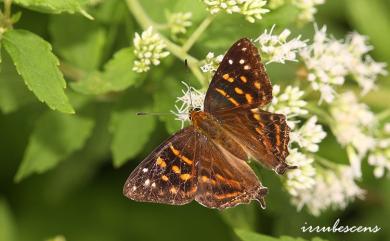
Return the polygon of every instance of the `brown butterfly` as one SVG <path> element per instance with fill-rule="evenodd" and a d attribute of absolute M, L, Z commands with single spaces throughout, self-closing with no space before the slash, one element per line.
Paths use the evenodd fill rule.
<path fill-rule="evenodd" d="M 236 42 L 228 51 L 224 57 L 211 82 L 204 101 L 204 112 L 196 108 L 189 113 L 192 125 L 177 132 L 153 151 L 129 176 L 124 186 L 123 193 L 128 198 L 137 201 L 182 205 L 190 202 L 194 199 L 205 207 L 222 209 L 257 200 L 265 208 L 264 197 L 267 193 L 267 188 L 262 185 L 255 174 L 245 160 L 250 158 L 256 160 L 266 167 L 275 170 L 278 174 L 282 174 L 289 168 L 294 168 L 286 164 L 285 159 L 288 154 L 289 130 L 284 115 L 270 113 L 259 109 L 272 101 L 272 87 L 261 60 L 257 49 L 246 37 Z"/>

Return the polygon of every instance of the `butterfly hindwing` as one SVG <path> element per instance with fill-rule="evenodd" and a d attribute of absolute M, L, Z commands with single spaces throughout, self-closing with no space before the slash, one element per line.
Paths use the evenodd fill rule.
<path fill-rule="evenodd" d="M 248 38 L 243 38 L 238 41 L 228 50 L 218 68 L 211 82 L 205 98 L 204 109 L 206 112 L 213 113 L 224 109 L 228 109 L 240 106 L 250 106 L 254 107 L 263 106 L 269 103 L 272 99 L 272 87 L 266 72 L 264 66 L 260 61 L 260 57 L 257 49 Z"/>
<path fill-rule="evenodd" d="M 204 137 L 199 144 L 199 149 L 197 159 L 199 160 L 198 171 L 198 189 L 195 200 L 206 207 L 222 209 L 232 207 L 239 204 L 248 203 L 254 200 L 259 201 L 263 207 L 265 206 L 264 197 L 267 193 L 267 188 L 263 187 L 255 174 L 246 162 L 238 157 L 237 155 L 231 153 L 218 144 Z"/>
<path fill-rule="evenodd" d="M 192 127 L 188 127 L 178 132 L 167 140 L 157 148 L 147 157 L 139 165 L 129 176 L 125 184 L 123 191 L 124 195 L 130 199 L 137 201 L 162 203 L 179 205 L 188 203 L 194 199 L 197 187 L 197 163 L 194 159 L 197 142 L 197 135 Z"/>
<path fill-rule="evenodd" d="M 262 165 L 274 170 L 279 174 L 283 174 L 286 170 L 293 167 L 287 165 L 284 159 L 288 156 L 289 130 L 284 114 L 275 114 L 255 108 L 237 108 L 233 110 L 221 112 L 218 113 L 218 119 L 221 121 L 221 125 L 238 140 L 248 154 L 248 156 L 260 162 Z"/>

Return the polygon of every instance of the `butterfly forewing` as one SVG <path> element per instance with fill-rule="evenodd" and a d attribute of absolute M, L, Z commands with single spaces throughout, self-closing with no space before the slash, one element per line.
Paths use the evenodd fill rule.
<path fill-rule="evenodd" d="M 260 61 L 260 57 L 257 48 L 253 45 L 249 39 L 243 38 L 235 43 L 228 51 L 225 55 L 211 82 L 205 98 L 204 108 L 205 112 L 214 113 L 219 110 L 228 109 L 240 106 L 249 106 L 254 107 L 263 106 L 269 103 L 272 99 L 272 87 L 264 67 Z"/>
<path fill-rule="evenodd" d="M 195 200 L 206 207 L 222 209 L 235 206 L 244 203 L 248 203 L 253 200 L 259 201 L 264 208 L 264 197 L 267 192 L 267 188 L 263 187 L 257 177 L 247 163 L 236 155 L 228 151 L 220 145 L 209 139 L 202 137 L 199 143 L 197 154 L 198 166 L 198 189 Z M 236 148 L 240 148 L 238 145 Z"/>
<path fill-rule="evenodd" d="M 157 148 L 147 157 L 140 164 L 129 176 L 125 184 L 123 191 L 124 195 L 130 199 L 137 201 L 151 202 L 171 204 L 184 204 L 193 200 L 197 189 L 197 162 L 194 160 L 197 147 L 197 134 L 192 127 L 187 127 L 174 135 Z"/>

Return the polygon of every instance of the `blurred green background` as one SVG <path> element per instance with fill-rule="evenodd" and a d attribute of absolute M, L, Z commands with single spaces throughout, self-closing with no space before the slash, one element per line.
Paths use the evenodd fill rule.
<path fill-rule="evenodd" d="M 122 187 L 128 175 L 146 155 L 181 124 L 171 120 L 148 117 L 134 117 L 135 112 L 144 110 L 165 111 L 173 110 L 174 98 L 180 94 L 181 80 L 188 80 L 196 85 L 195 79 L 180 60 L 171 55 L 159 66 L 140 76 L 129 76 L 135 79 L 129 88 L 118 92 L 93 95 L 86 95 L 74 88 L 68 88 L 66 92 L 79 117 L 93 120 L 94 125 L 83 146 L 69 154 L 57 157 L 58 162 L 49 167 L 18 182 L 14 181 L 31 136 L 39 128 L 45 129 L 39 136 L 42 145 L 50 145 L 55 134 L 61 131 L 61 127 L 52 122 L 54 113 L 34 98 L 21 83 L 15 83 L 12 95 L 18 96 L 11 109 L 2 108 L 0 115 L 0 241 L 46 240 L 61 234 L 69 241 L 168 240 L 240 240 L 234 233 L 235 228 L 250 230 L 275 237 L 288 236 L 310 239 L 315 236 L 330 240 L 373 240 L 390 240 L 390 183 L 388 179 L 377 180 L 373 177 L 371 167 L 364 166 L 364 180 L 360 185 L 367 190 L 367 199 L 356 201 L 343 211 L 330 210 L 318 217 L 311 216 L 303 210 L 299 212 L 289 202 L 289 197 L 282 189 L 281 182 L 272 172 L 256 168 L 264 184 L 271 189 L 267 200 L 268 206 L 266 211 L 255 205 L 246 205 L 221 212 L 204 208 L 196 203 L 183 206 L 170 206 L 128 201 L 122 194 Z M 72 15 L 67 13 L 54 14 L 44 13 L 35 9 L 13 6 L 13 12 L 22 12 L 21 20 L 13 26 L 17 29 L 26 29 L 42 37 L 52 44 L 54 53 L 69 66 L 61 66 L 68 83 L 74 83 L 80 71 L 89 73 L 102 68 L 115 52 L 130 45 L 135 32 L 142 31 L 123 0 L 108 0 L 85 8 L 96 19 L 92 21 L 76 13 Z M 319 26 L 326 24 L 329 30 L 336 38 L 341 38 L 350 31 L 357 31 L 367 36 L 374 47 L 372 54 L 377 61 L 390 62 L 390 0 L 329 0 L 319 6 L 316 21 Z M 238 15 L 220 14 L 191 50 L 191 54 L 202 60 L 209 50 L 221 54 L 236 40 L 244 36 L 255 38 L 275 23 L 279 29 L 289 27 L 295 35 L 301 34 L 306 38 L 312 37 L 313 27 L 311 23 L 299 27 L 295 23 L 296 11 L 291 7 L 287 6 L 272 12 L 261 21 L 251 24 Z M 165 11 L 193 11 L 193 30 L 207 14 L 203 4 L 196 0 L 175 1 L 161 0 L 140 1 L 151 18 L 157 22 L 164 21 Z M 378 226 L 383 229 L 379 233 L 314 234 L 302 233 L 300 227 L 305 224 L 331 226 L 338 217 L 344 225 Z M 380 80 L 378 90 L 365 97 L 365 101 L 375 110 L 389 108 L 390 85 L 387 77 Z M 275 65 L 268 69 L 274 84 L 292 78 L 288 66 Z M 322 154 L 347 163 L 345 155 L 331 140 L 321 146 Z M 130 150 L 115 157 L 120 162 L 114 165 L 110 148 L 113 142 L 120 142 L 123 148 Z M 112 124 L 113 115 L 128 117 L 128 121 Z M 3 52 L 2 71 L 16 71 L 6 67 L 8 57 Z M 134 128 L 148 126 L 138 134 L 133 134 Z M 139 135 L 145 136 L 141 146 L 137 146 Z M 77 139 L 80 133 L 76 131 L 69 140 Z M 116 129 L 122 130 L 120 137 L 114 133 Z M 122 154 L 131 158 L 120 160 Z M 65 148 L 58 153 L 68 153 Z M 131 73 L 131 62 L 127 69 Z M 4 88 L 0 94 L 6 95 Z"/>

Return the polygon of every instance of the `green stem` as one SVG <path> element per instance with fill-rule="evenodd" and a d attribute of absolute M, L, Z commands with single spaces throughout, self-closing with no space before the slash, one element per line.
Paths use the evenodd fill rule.
<path fill-rule="evenodd" d="M 319 108 L 315 105 L 309 103 L 306 107 L 310 112 L 312 112 L 317 115 L 321 118 L 330 126 L 332 125 L 333 121 L 332 117 L 325 111 Z"/>
<path fill-rule="evenodd" d="M 378 114 L 377 115 L 378 120 L 381 121 L 382 121 L 388 118 L 389 116 L 390 118 L 390 109 L 385 110 L 383 111 Z"/>
<path fill-rule="evenodd" d="M 168 50 L 177 57 L 183 61 L 187 60 L 190 69 L 203 86 L 207 86 L 208 85 L 207 81 L 199 69 L 198 62 L 199 64 L 199 60 L 190 55 L 179 46 L 170 41 L 166 38 L 160 34 L 161 39 L 165 42 Z M 151 20 L 137 0 L 126 0 L 127 5 L 130 11 L 143 29 L 146 29 L 151 26 L 156 30 L 158 24 Z"/>
<path fill-rule="evenodd" d="M 11 15 L 11 10 L 12 0 L 4 0 L 4 18 L 6 19 L 10 19 Z"/>
<path fill-rule="evenodd" d="M 184 51 L 188 52 L 194 44 L 199 38 L 203 32 L 207 29 L 207 27 L 211 24 L 215 17 L 215 15 L 209 15 L 208 17 L 203 20 L 203 21 L 198 27 L 187 40 L 182 47 Z"/>
<path fill-rule="evenodd" d="M 339 164 L 337 164 L 321 156 L 317 155 L 313 155 L 316 161 L 317 161 L 324 166 L 332 169 L 337 169 Z"/>

